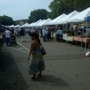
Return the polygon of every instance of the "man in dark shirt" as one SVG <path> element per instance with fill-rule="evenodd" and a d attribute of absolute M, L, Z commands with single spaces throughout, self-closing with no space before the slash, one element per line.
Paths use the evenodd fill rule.
<path fill-rule="evenodd" d="M 21 28 L 20 33 L 21 39 L 23 43 L 25 41 L 25 37 L 23 36 L 25 36 L 25 32 L 24 28 Z"/>

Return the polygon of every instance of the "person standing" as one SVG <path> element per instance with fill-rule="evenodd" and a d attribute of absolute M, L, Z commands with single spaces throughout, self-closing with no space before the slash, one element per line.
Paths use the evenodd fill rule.
<path fill-rule="evenodd" d="M 46 42 L 46 32 L 45 27 L 42 31 L 43 41 Z"/>
<path fill-rule="evenodd" d="M 36 74 L 39 73 L 39 74 L 37 75 L 42 76 L 42 71 L 45 70 L 45 64 L 43 58 L 43 54 L 42 56 L 41 49 L 40 48 L 41 44 L 40 40 L 36 32 L 31 32 L 30 36 L 32 41 L 31 44 L 30 52 L 29 53 L 28 59 L 29 61 L 31 57 L 31 61 L 29 68 L 29 72 L 32 76 L 33 74 L 32 79 L 36 79 Z M 32 59 L 31 56 L 31 54 L 32 55 Z"/>
<path fill-rule="evenodd" d="M 57 30 L 57 41 L 60 41 L 61 42 L 63 38 L 63 32 L 61 28 Z"/>
<path fill-rule="evenodd" d="M 20 33 L 22 42 L 25 42 L 25 32 L 24 28 L 21 28 Z"/>
<path fill-rule="evenodd" d="M 12 46 L 10 38 L 11 36 L 11 31 L 7 29 L 6 29 L 5 33 L 5 37 L 7 46 Z"/>

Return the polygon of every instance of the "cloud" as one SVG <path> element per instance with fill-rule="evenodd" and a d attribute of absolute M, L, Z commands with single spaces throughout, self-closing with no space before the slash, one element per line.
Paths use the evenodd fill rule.
<path fill-rule="evenodd" d="M 54 1 L 52 0 L 0 0 L 0 15 L 7 15 L 11 17 L 15 20 L 22 19 L 27 19 L 30 14 L 31 11 L 35 9 L 43 9 L 41 8 L 46 9 L 49 11 L 49 8 L 48 7 L 51 1 Z"/>

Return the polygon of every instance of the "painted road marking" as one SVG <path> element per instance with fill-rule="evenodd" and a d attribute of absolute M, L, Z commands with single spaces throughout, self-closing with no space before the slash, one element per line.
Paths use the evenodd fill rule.
<path fill-rule="evenodd" d="M 13 47 L 10 47 L 10 48 L 21 52 L 28 53 L 30 52 L 28 52 L 17 49 Z"/>
<path fill-rule="evenodd" d="M 10 48 L 21 52 L 28 53 L 29 53 L 29 49 L 22 45 L 21 43 L 17 42 L 22 48 L 16 49 L 18 48 L 10 47 Z M 21 49 L 24 49 L 28 51 L 24 51 Z"/>
<path fill-rule="evenodd" d="M 29 52 L 30 50 L 18 42 L 17 43 Z"/>

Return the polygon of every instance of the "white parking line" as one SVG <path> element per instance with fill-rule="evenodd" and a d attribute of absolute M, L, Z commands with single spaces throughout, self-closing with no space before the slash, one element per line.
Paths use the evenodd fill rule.
<path fill-rule="evenodd" d="M 21 52 L 28 53 L 30 52 L 26 52 L 15 48 L 11 47 L 10 48 Z"/>
<path fill-rule="evenodd" d="M 28 51 L 30 50 L 24 46 L 18 42 L 17 41 L 18 44 Z"/>

